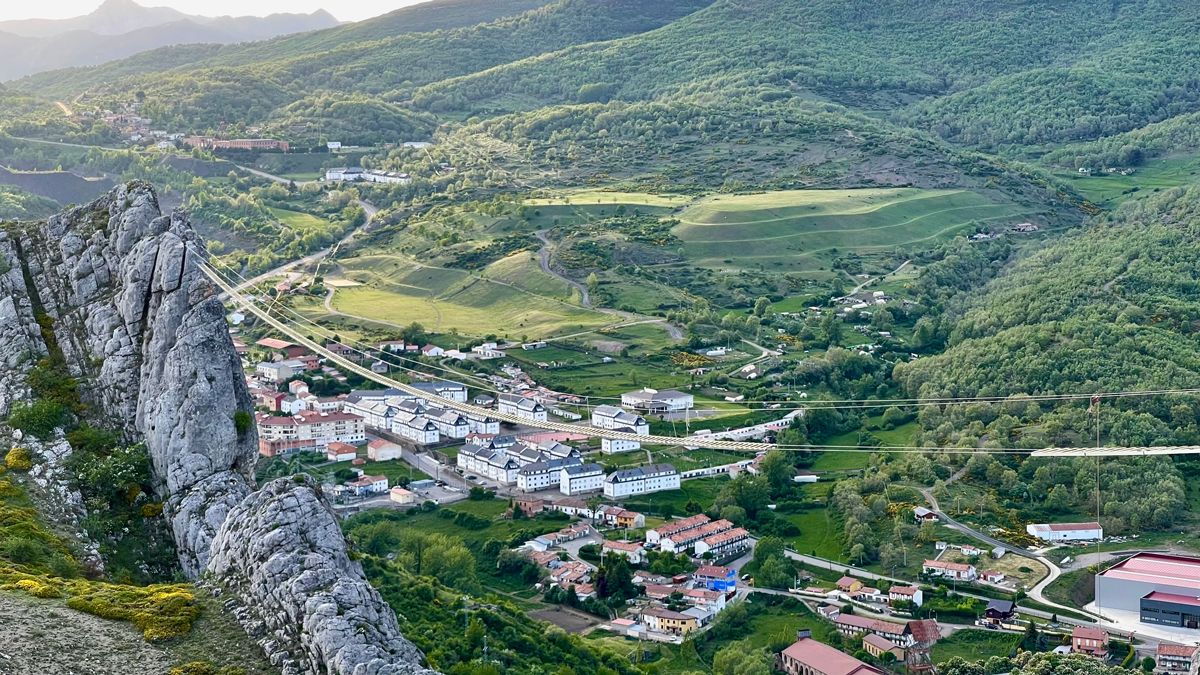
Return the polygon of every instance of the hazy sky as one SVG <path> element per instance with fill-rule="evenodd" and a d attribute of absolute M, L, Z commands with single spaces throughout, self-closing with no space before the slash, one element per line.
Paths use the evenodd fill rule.
<path fill-rule="evenodd" d="M 209 16 L 228 15 L 263 15 L 280 12 L 310 12 L 324 8 L 339 19 L 345 21 L 355 21 L 379 15 L 406 5 L 416 4 L 422 0 L 136 0 L 144 6 L 170 6 L 186 13 Z M 101 4 L 102 0 L 53 0 L 49 2 L 15 2 L 11 0 L 0 0 L 0 20 L 34 18 L 66 18 L 89 13 Z"/>

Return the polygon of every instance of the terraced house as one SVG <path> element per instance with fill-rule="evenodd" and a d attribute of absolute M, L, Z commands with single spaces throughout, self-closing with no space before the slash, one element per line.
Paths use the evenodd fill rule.
<path fill-rule="evenodd" d="M 605 496 L 614 499 L 633 495 L 650 493 L 659 491 L 679 489 L 680 483 L 680 475 L 673 465 L 667 464 L 653 464 L 631 469 L 620 470 L 608 475 L 605 480 L 603 489 Z"/>
<path fill-rule="evenodd" d="M 547 421 L 547 412 L 544 406 L 533 398 L 522 396 L 518 394 L 503 393 L 498 396 L 498 409 L 501 413 L 513 415 L 530 421 L 543 422 Z"/>

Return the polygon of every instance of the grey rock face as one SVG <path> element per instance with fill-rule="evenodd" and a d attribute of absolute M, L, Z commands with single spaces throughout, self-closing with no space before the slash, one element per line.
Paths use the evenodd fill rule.
<path fill-rule="evenodd" d="M 260 641 L 273 661 L 282 665 L 285 673 L 423 674 L 434 672 L 421 667 L 422 654 L 400 634 L 396 618 L 376 590 L 365 581 L 360 565 L 348 558 L 342 533 L 318 486 L 305 476 L 301 479 L 283 478 L 272 481 L 234 507 L 214 538 L 208 570 L 213 579 L 245 600 L 241 618 L 245 626 L 263 626 L 267 633 Z"/>
<path fill-rule="evenodd" d="M 238 432 L 234 414 L 253 407 L 214 287 L 197 265 L 202 246 L 182 213 L 162 216 L 151 187 L 138 182 L 119 187 L 92 204 L 54 216 L 42 226 L 27 229 L 16 241 L 0 236 L 0 413 L 29 394 L 24 377 L 33 361 L 46 353 L 33 313 L 37 301 L 52 318 L 55 336 L 92 412 L 133 441 L 144 441 L 150 453 L 157 490 L 164 501 L 184 571 L 193 578 L 206 573 L 235 594 L 239 617 L 286 673 L 423 674 L 421 653 L 400 635 L 395 615 L 347 555 L 346 544 L 332 512 L 312 484 L 283 479 L 254 493 L 253 472 L 258 437 L 253 427 Z M 69 445 L 60 439 L 39 449 L 47 468 L 36 476 L 51 489 Z M 29 292 L 16 254 L 20 253 L 36 293 Z M 68 510 L 76 508 L 69 493 L 56 498 Z"/>

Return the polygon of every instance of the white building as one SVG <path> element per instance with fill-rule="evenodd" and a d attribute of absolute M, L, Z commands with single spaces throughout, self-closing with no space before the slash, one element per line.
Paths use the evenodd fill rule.
<path fill-rule="evenodd" d="M 661 537 L 659 543 L 660 550 L 671 553 L 692 552 L 695 548 L 697 543 L 708 537 L 735 529 L 733 523 L 726 519 L 721 519 L 709 522 L 694 528 L 682 530 L 668 536 Z"/>
<path fill-rule="evenodd" d="M 922 572 L 928 574 L 939 576 L 945 578 L 963 581 L 974 581 L 978 576 L 976 568 L 971 564 L 953 562 L 938 560 L 925 560 L 922 567 Z"/>
<path fill-rule="evenodd" d="M 443 380 L 438 380 L 429 382 L 413 382 L 411 386 L 439 397 L 461 403 L 466 403 L 468 399 L 468 391 L 467 386 L 461 383 Z M 411 399 L 411 395 L 405 395 Z"/>
<path fill-rule="evenodd" d="M 355 480 L 345 483 L 351 494 L 358 496 L 366 496 L 387 493 L 389 489 L 387 476 L 376 476 L 364 475 Z"/>
<path fill-rule="evenodd" d="M 604 488 L 605 478 L 603 467 L 598 464 L 584 464 L 580 463 L 565 466 L 561 469 L 559 489 L 561 493 L 570 496 L 600 491 Z"/>
<path fill-rule="evenodd" d="M 506 353 L 498 348 L 497 342 L 486 342 L 482 344 L 472 347 L 470 351 L 482 360 L 491 360 L 505 357 Z"/>
<path fill-rule="evenodd" d="M 705 537 L 694 544 L 694 555 L 701 556 L 711 553 L 714 558 L 720 558 L 749 549 L 751 545 L 751 540 L 748 531 L 739 527 Z"/>
<path fill-rule="evenodd" d="M 621 395 L 621 402 L 623 406 L 659 414 L 684 411 L 694 407 L 694 396 L 677 390 L 658 390 L 645 388 L 638 391 L 628 392 Z"/>
<path fill-rule="evenodd" d="M 680 475 L 673 465 L 667 464 L 653 464 L 637 468 L 620 470 L 608 475 L 604 482 L 604 496 L 615 499 L 635 495 L 680 488 Z"/>
<path fill-rule="evenodd" d="M 389 441 L 378 439 L 374 439 L 369 442 L 367 451 L 368 459 L 372 461 L 385 461 L 403 459 L 403 453 L 401 447 Z"/>
<path fill-rule="evenodd" d="M 700 527 L 712 521 L 707 515 L 702 513 L 680 519 L 670 521 L 646 532 L 646 543 L 650 545 L 658 545 L 663 538 L 667 538 L 683 531 Z"/>
<path fill-rule="evenodd" d="M 603 405 L 593 410 L 591 420 L 592 425 L 604 429 L 621 431 L 642 436 L 649 435 L 649 426 L 644 417 L 636 415 L 616 406 Z M 601 453 L 606 454 L 613 454 L 632 451 L 640 449 L 640 442 L 631 440 L 621 440 L 602 438 L 601 443 Z"/>
<path fill-rule="evenodd" d="M 508 451 L 516 442 L 512 437 L 497 437 L 485 442 L 472 442 L 465 445 L 458 453 L 455 464 L 465 472 L 477 474 L 506 485 L 515 484 L 518 471 L 522 465 Z"/>
<path fill-rule="evenodd" d="M 439 429 L 431 420 L 422 415 L 414 415 L 407 413 L 399 413 L 391 421 L 391 432 L 418 444 L 424 445 L 437 444 L 440 439 Z"/>
<path fill-rule="evenodd" d="M 327 169 L 325 173 L 325 180 L 330 181 L 355 181 L 360 180 L 365 172 L 361 167 L 339 167 Z"/>
<path fill-rule="evenodd" d="M 326 452 L 327 461 L 334 462 L 353 461 L 357 456 L 357 449 L 355 446 L 339 442 L 332 442 L 327 445 Z"/>
<path fill-rule="evenodd" d="M 1077 523 L 1027 524 L 1027 530 L 1028 534 L 1044 541 L 1050 542 L 1096 540 L 1103 539 L 1103 530 L 1099 522 L 1085 522 Z"/>
<path fill-rule="evenodd" d="M 531 492 L 553 488 L 558 488 L 561 484 L 563 468 L 570 465 L 581 464 L 582 460 L 577 457 L 568 457 L 543 460 L 527 464 L 518 470 L 516 482 L 518 489 L 527 492 Z"/>
<path fill-rule="evenodd" d="M 298 415 L 286 417 L 268 415 L 261 412 L 257 417 L 261 453 L 268 456 L 300 450 L 325 451 L 329 443 L 338 442 L 354 445 L 366 442 L 365 426 L 361 417 L 347 413 L 321 413 L 307 411 Z"/>
<path fill-rule="evenodd" d="M 509 393 L 500 393 L 498 400 L 498 409 L 500 413 L 514 415 L 520 418 L 532 421 L 541 422 L 547 421 L 547 411 L 542 404 L 531 398 Z"/>
<path fill-rule="evenodd" d="M 492 417 L 470 413 L 466 413 L 466 417 L 470 433 L 489 435 L 495 435 L 500 433 L 500 422 Z"/>
<path fill-rule="evenodd" d="M 606 555 L 610 556 L 615 555 L 626 558 L 631 565 L 636 565 L 642 563 L 645 559 L 645 550 L 642 545 L 634 542 L 626 542 L 609 540 L 605 540 L 602 544 L 602 556 Z"/>
<path fill-rule="evenodd" d="M 285 360 L 283 361 L 273 361 L 261 362 L 256 365 L 256 373 L 259 378 L 273 383 L 280 384 L 300 373 L 305 372 L 305 365 L 302 361 L 296 360 Z"/>

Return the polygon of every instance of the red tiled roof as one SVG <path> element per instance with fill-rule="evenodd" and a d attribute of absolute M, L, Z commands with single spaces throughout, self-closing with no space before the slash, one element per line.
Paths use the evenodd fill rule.
<path fill-rule="evenodd" d="M 905 627 L 904 625 L 878 619 L 860 616 L 852 614 L 842 613 L 835 620 L 835 624 L 840 625 L 844 625 L 868 631 L 893 634 L 903 634 Z"/>
<path fill-rule="evenodd" d="M 885 638 L 874 633 L 869 633 L 864 636 L 863 641 L 865 644 L 869 644 L 883 650 L 890 650 L 896 647 L 896 645 Z"/>
<path fill-rule="evenodd" d="M 343 454 L 356 453 L 358 449 L 354 446 L 343 442 L 334 441 L 329 443 L 327 446 L 328 451 L 338 454 Z"/>
<path fill-rule="evenodd" d="M 353 487 L 366 487 L 379 482 L 387 482 L 387 476 L 376 476 L 364 475 L 353 481 L 346 483 L 346 485 Z"/>
<path fill-rule="evenodd" d="M 890 587 L 890 593 L 900 595 L 914 596 L 919 589 L 917 586 L 902 586 L 898 585 Z"/>
<path fill-rule="evenodd" d="M 933 619 L 911 620 L 906 625 L 906 630 L 913 638 L 917 642 L 935 642 L 940 636 L 940 631 L 937 621 Z"/>
<path fill-rule="evenodd" d="M 635 552 L 643 549 L 642 545 L 635 543 L 609 540 L 605 540 L 602 547 L 627 552 Z"/>
<path fill-rule="evenodd" d="M 803 664 L 823 675 L 856 675 L 881 674 L 881 671 L 851 656 L 811 638 L 801 638 L 783 651 L 783 656 Z"/>
<path fill-rule="evenodd" d="M 1075 626 L 1072 632 L 1072 638 L 1092 639 L 1101 641 L 1103 643 L 1107 642 L 1109 638 L 1108 633 L 1102 629 L 1088 626 Z"/>
<path fill-rule="evenodd" d="M 1189 588 L 1200 590 L 1200 558 L 1165 554 L 1143 552 L 1134 555 L 1102 572 L 1102 576 L 1149 583 Z"/>
<path fill-rule="evenodd" d="M 1080 523 L 1053 523 L 1045 525 L 1050 531 L 1055 531 L 1093 530 L 1102 528 L 1098 522 L 1082 522 Z"/>
<path fill-rule="evenodd" d="M 273 338 L 264 338 L 257 341 L 255 344 L 269 349 L 285 349 L 289 347 L 296 346 L 292 343 L 284 340 Z"/>
<path fill-rule="evenodd" d="M 682 519 L 670 522 L 653 529 L 661 536 L 666 537 L 676 533 L 703 525 L 709 522 L 710 518 L 702 513 Z"/>
<path fill-rule="evenodd" d="M 1163 656 L 1187 658 L 1192 658 L 1199 647 L 1192 645 L 1178 645 L 1159 642 L 1157 650 L 1158 656 Z"/>
<path fill-rule="evenodd" d="M 730 568 L 722 566 L 701 566 L 695 571 L 695 576 L 700 577 L 720 579 L 726 579 L 733 570 Z"/>

